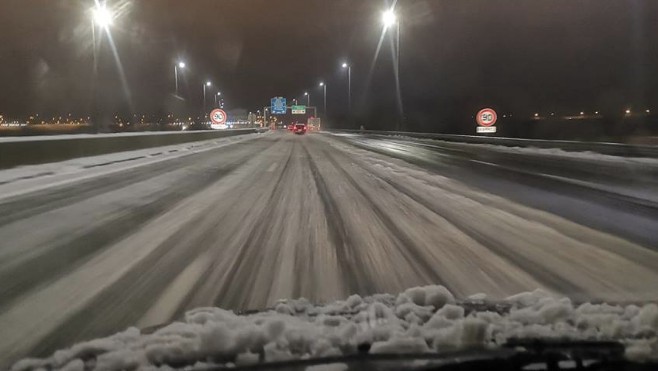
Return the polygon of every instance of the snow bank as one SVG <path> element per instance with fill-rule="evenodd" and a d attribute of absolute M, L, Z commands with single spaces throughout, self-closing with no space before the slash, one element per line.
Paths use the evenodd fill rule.
<path fill-rule="evenodd" d="M 530 140 L 527 146 L 510 146 L 499 144 L 487 144 L 475 143 L 455 142 L 436 139 L 422 139 L 414 137 L 402 136 L 398 137 L 402 139 L 415 141 L 420 140 L 431 142 L 440 142 L 450 146 L 456 147 L 458 146 L 484 148 L 498 152 L 525 155 L 533 155 L 549 157 L 565 160 L 579 160 L 600 163 L 607 163 L 615 165 L 625 165 L 630 166 L 634 165 L 658 168 L 658 159 L 645 157 L 632 157 L 611 155 L 599 153 L 591 151 L 578 151 L 564 150 L 560 148 L 542 148 L 533 146 Z"/>
<path fill-rule="evenodd" d="M 412 353 L 435 352 L 471 347 L 494 347 L 505 343 L 508 338 L 558 338 L 598 340 L 618 340 L 626 345 L 626 356 L 635 360 L 658 359 L 658 308 L 657 304 L 634 305 L 586 304 L 574 305 L 569 298 L 558 298 L 540 290 L 513 296 L 495 305 L 488 305 L 480 295 L 457 304 L 453 295 L 443 286 L 414 287 L 398 295 L 382 294 L 362 298 L 357 295 L 326 305 L 314 305 L 304 299 L 279 301 L 274 309 L 253 314 L 241 315 L 219 308 L 200 308 L 187 312 L 182 322 L 175 322 L 146 335 L 134 327 L 106 338 L 88 341 L 57 352 L 45 359 L 25 359 L 12 366 L 13 371 L 44 369 L 70 370 L 95 369 L 112 370 L 138 369 L 163 366 L 180 367 L 194 365 L 251 365 L 257 363 L 353 354 L 364 348 L 373 353 Z M 335 364 L 320 369 L 343 369 L 345 365 Z"/>

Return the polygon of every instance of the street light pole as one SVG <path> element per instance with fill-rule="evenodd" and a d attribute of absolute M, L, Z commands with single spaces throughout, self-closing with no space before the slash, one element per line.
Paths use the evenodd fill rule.
<path fill-rule="evenodd" d="M 404 113 L 402 101 L 401 79 L 400 74 L 400 66 L 401 62 L 400 57 L 401 53 L 400 48 L 400 39 L 401 21 L 399 18 L 397 22 L 396 43 L 396 61 L 397 59 L 396 68 L 396 73 L 397 77 L 396 79 L 398 87 L 397 92 L 398 90 L 399 99 L 401 120 L 404 120 Z"/>
<path fill-rule="evenodd" d="M 212 82 L 208 81 L 204 84 L 203 85 L 203 112 L 204 116 L 206 112 L 206 87 L 210 87 Z"/>
<path fill-rule="evenodd" d="M 396 15 L 393 8 L 391 8 L 382 13 L 382 23 L 383 21 L 385 31 L 392 26 L 395 25 L 396 29 L 395 53 L 396 55 L 394 63 L 395 69 L 398 106 L 400 117 L 398 123 L 398 130 L 400 130 L 400 126 L 404 118 L 400 78 L 400 36 L 401 22 Z"/>
<path fill-rule="evenodd" d="M 97 57 L 96 42 L 96 38 L 95 33 L 96 33 L 95 29 L 96 27 L 94 19 L 92 17 L 91 21 L 92 39 L 93 66 L 93 71 L 95 76 L 97 72 Z"/>
<path fill-rule="evenodd" d="M 307 106 L 310 106 L 310 94 L 307 92 L 305 92 L 304 95 L 307 96 Z"/>
<path fill-rule="evenodd" d="M 98 106 L 98 91 L 96 85 L 96 79 L 98 72 L 98 56 L 100 41 L 100 37 L 97 45 L 96 30 L 97 26 L 100 31 L 105 31 L 109 38 L 110 32 L 109 30 L 112 25 L 116 14 L 111 10 L 107 8 L 105 3 L 96 2 L 96 6 L 91 11 L 91 24 L 92 38 L 93 68 L 91 102 L 91 113 L 90 115 L 93 126 L 96 132 L 100 129 L 100 110 Z"/>
<path fill-rule="evenodd" d="M 326 120 L 327 116 L 327 101 L 326 96 L 327 84 L 324 83 L 324 82 L 321 82 L 319 87 L 323 87 L 323 98 L 324 102 L 323 107 L 323 112 Z"/>
<path fill-rule="evenodd" d="M 347 63 L 343 63 L 342 66 L 342 68 L 347 68 L 348 74 L 348 113 L 351 113 L 351 65 L 350 65 Z"/>
<path fill-rule="evenodd" d="M 184 62 L 181 61 L 175 64 L 174 65 L 175 85 L 175 93 L 176 97 L 179 97 L 179 90 L 178 73 L 178 69 L 184 69 L 186 65 Z"/>

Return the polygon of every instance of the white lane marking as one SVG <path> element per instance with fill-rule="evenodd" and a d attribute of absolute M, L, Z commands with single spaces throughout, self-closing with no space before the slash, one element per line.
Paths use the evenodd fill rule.
<path fill-rule="evenodd" d="M 210 254 L 206 252 L 200 255 L 179 274 L 155 303 L 151 307 L 147 313 L 137 322 L 137 327 L 142 328 L 164 324 L 170 322 L 172 318 L 184 299 L 192 290 L 194 286 L 199 280 L 210 264 L 211 260 Z"/>

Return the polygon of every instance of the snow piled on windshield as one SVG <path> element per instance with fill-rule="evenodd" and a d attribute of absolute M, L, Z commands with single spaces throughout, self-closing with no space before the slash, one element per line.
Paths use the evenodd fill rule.
<path fill-rule="evenodd" d="M 640 361 L 658 358 L 658 306 L 654 304 L 635 305 L 585 304 L 576 305 L 567 298 L 558 298 L 540 290 L 516 295 L 497 303 L 488 303 L 483 295 L 475 295 L 458 304 L 454 297 L 444 286 L 413 287 L 398 295 L 382 294 L 365 297 L 354 295 L 344 300 L 324 305 L 314 305 L 304 299 L 279 301 L 272 310 L 249 314 L 239 314 L 219 308 L 199 308 L 186 313 L 182 322 L 175 322 L 150 333 L 142 333 L 138 328 L 131 328 L 106 338 L 91 340 L 57 352 L 45 359 L 25 359 L 12 366 L 13 371 L 44 369 L 80 370 L 87 369 L 120 370 L 169 366 L 173 367 L 218 365 L 239 366 L 270 362 L 354 354 L 365 348 L 371 353 L 416 353 L 449 351 L 471 347 L 494 347 L 504 344 L 509 338 L 533 338 L 607 340 L 618 340 L 626 345 L 626 357 Z"/>

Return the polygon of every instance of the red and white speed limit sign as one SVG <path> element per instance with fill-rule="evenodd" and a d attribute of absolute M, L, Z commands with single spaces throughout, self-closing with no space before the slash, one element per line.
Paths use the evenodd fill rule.
<path fill-rule="evenodd" d="M 220 109 L 214 109 L 210 114 L 210 119 L 213 124 L 216 124 L 221 125 L 225 123 L 226 123 L 227 117 L 225 111 L 224 111 Z"/>
<path fill-rule="evenodd" d="M 484 108 L 478 112 L 476 116 L 476 120 L 478 125 L 487 127 L 492 126 L 496 123 L 497 119 L 497 115 L 495 111 L 492 109 L 488 108 Z"/>

